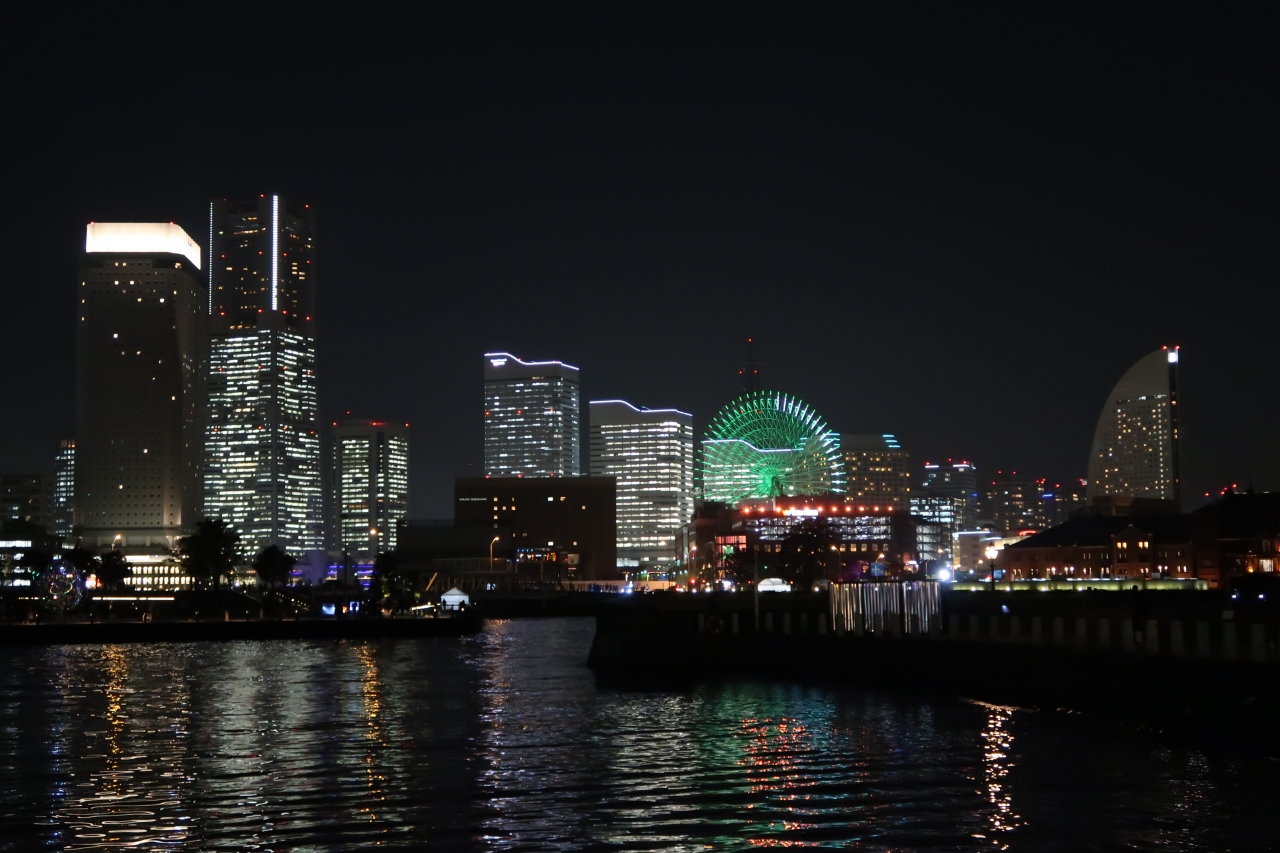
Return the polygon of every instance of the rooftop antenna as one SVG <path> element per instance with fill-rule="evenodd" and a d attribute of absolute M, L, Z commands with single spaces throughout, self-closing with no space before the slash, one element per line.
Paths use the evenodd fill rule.
<path fill-rule="evenodd" d="M 747 341 L 747 360 L 745 364 L 741 365 L 738 372 L 742 382 L 744 393 L 750 393 L 759 390 L 759 366 L 754 359 L 753 344 L 753 338 L 749 337 Z"/>

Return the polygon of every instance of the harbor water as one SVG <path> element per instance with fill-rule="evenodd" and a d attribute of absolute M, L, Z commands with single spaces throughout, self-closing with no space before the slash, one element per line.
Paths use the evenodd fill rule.
<path fill-rule="evenodd" d="M 971 699 L 773 682 L 725 681 L 659 689 L 600 684 L 585 663 L 595 624 L 590 618 L 490 621 L 481 633 L 469 637 L 354 641 L 281 640 L 138 645 L 73 645 L 0 649 L 0 850 L 199 850 L 342 851 L 354 849 L 529 850 L 732 850 L 774 846 L 846 847 L 866 851 L 1096 850 L 1245 851 L 1280 847 L 1275 809 L 1280 761 L 1257 750 L 1190 743 L 1058 710 L 996 706 Z"/>

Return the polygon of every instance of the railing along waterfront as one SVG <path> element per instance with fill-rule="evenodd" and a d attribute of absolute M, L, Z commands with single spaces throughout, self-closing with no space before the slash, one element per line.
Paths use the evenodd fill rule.
<path fill-rule="evenodd" d="M 912 634 L 927 633 L 932 630 L 940 611 L 940 589 L 937 581 L 910 581 L 906 582 L 871 582 L 832 584 L 829 590 L 832 625 L 837 633 L 851 632 L 856 635 L 871 634 Z"/>

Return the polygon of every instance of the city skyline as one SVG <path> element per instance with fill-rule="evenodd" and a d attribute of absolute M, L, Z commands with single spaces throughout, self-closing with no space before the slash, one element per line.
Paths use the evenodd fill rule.
<path fill-rule="evenodd" d="M 1183 345 L 1185 490 L 1191 500 L 1230 483 L 1280 488 L 1280 468 L 1267 428 L 1280 405 L 1264 397 L 1256 417 L 1229 422 L 1218 415 L 1269 378 L 1271 170 L 1265 146 L 1275 117 L 1250 107 L 1263 93 L 1245 47 L 1265 30 L 1248 9 L 1224 10 L 1216 20 L 1170 11 L 1141 63 L 1129 46 L 1151 23 L 1132 8 L 1112 11 L 1105 27 L 1085 15 L 1054 23 L 958 7 L 921 15 L 911 8 L 813 10 L 803 26 L 760 10 L 742 10 L 730 32 L 711 14 L 692 10 L 678 33 L 530 9 L 483 21 L 474 10 L 442 13 L 423 50 L 361 52 L 329 61 L 282 16 L 264 16 L 253 39 L 280 40 L 280 62 L 317 75 L 298 103 L 323 132 L 301 134 L 275 121 L 271 102 L 230 97 L 212 70 L 224 62 L 254 62 L 265 42 L 227 38 L 219 22 L 179 45 L 159 35 L 160 21 L 134 22 L 193 76 L 153 81 L 149 97 L 193 106 L 169 118 L 184 145 L 146 136 L 83 139 L 62 104 L 78 100 L 106 113 L 132 110 L 154 58 L 119 54 L 97 35 L 51 45 L 50 73 L 21 91 L 15 109 L 47 142 L 16 141 L 29 167 L 13 177 L 28 207 L 0 237 L 14 264 L 13 310 L 27 319 L 4 344 L 16 396 L 45 414 L 0 427 L 0 470 L 51 470 L 58 434 L 70 431 L 71 354 L 57 342 L 73 320 L 76 247 L 85 221 L 175 221 L 199 240 L 208 231 L 208 199 L 279 193 L 316 204 L 324 247 L 318 287 L 322 423 L 350 410 L 416 425 L 411 515 L 448 516 L 452 478 L 482 471 L 476 372 L 442 366 L 499 349 L 583 366 L 585 396 L 658 401 L 694 414 L 696 432 L 739 387 L 746 337 L 755 337 L 761 383 L 806 399 L 840 433 L 893 433 L 918 458 L 970 457 L 985 469 L 1016 468 L 1063 483 L 1083 476 L 1096 414 L 1123 367 L 1165 342 Z M 969 58 L 1002 55 L 1034 43 L 1013 77 Z M 1008 324 L 1032 323 L 1044 345 L 1011 346 Z M 401 105 L 425 89 L 437 133 Z M 871 37 L 887 28 L 917 32 L 908 45 Z M 94 32 L 112 33 L 120 24 L 94 18 Z M 113 86 L 92 84 L 106 66 Z"/>

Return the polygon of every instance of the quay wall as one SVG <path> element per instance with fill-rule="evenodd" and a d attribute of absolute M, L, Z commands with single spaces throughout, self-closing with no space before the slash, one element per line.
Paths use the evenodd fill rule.
<path fill-rule="evenodd" d="M 712 595 L 621 600 L 600 611 L 589 663 L 601 678 L 626 682 L 759 677 L 933 691 L 994 702 L 1115 712 L 1120 717 L 1137 717 L 1158 727 L 1190 725 L 1219 728 L 1251 719 L 1269 727 L 1280 706 L 1280 609 L 1264 601 L 1239 600 L 1212 591 L 1110 592 L 974 592 L 942 593 L 937 612 L 922 625 L 920 618 L 904 613 L 870 629 L 856 620 L 848 629 L 827 595 L 761 595 L 758 624 L 752 595 Z"/>

